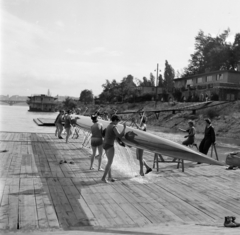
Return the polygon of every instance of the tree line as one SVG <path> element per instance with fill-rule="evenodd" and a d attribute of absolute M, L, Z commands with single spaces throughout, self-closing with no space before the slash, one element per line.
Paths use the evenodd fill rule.
<path fill-rule="evenodd" d="M 133 89 L 140 86 L 162 87 L 164 93 L 170 93 L 177 98 L 181 97 L 181 91 L 174 89 L 174 79 L 176 74 L 179 77 L 186 77 L 207 72 L 222 70 L 228 70 L 233 71 L 237 70 L 237 67 L 240 62 L 240 32 L 235 35 L 233 43 L 227 41 L 230 33 L 230 29 L 226 29 L 220 34 L 214 37 L 209 34 L 207 36 L 201 29 L 195 39 L 195 49 L 193 54 L 191 54 L 188 65 L 184 68 L 182 73 L 178 71 L 175 74 L 175 70 L 166 59 L 165 64 L 164 73 L 159 75 L 156 82 L 156 78 L 151 72 L 148 79 L 145 75 L 142 79 L 134 78 L 134 75 L 128 75 L 118 82 L 114 78 L 112 81 L 106 80 L 102 86 L 103 90 L 98 97 L 94 97 L 93 92 L 90 90 L 84 89 L 80 94 L 79 101 L 86 103 L 90 103 L 94 100 L 100 103 L 112 102 L 141 101 L 153 99 L 151 94 L 146 94 L 141 97 L 138 90 L 139 89 Z"/>

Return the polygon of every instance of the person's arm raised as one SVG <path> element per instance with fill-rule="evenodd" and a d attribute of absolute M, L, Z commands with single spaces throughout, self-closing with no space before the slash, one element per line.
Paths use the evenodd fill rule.
<path fill-rule="evenodd" d="M 126 123 L 127 122 L 123 123 L 123 129 L 121 133 L 120 134 L 116 126 L 113 128 L 114 132 L 116 136 L 116 137 L 121 138 L 124 136 L 126 127 Z"/>

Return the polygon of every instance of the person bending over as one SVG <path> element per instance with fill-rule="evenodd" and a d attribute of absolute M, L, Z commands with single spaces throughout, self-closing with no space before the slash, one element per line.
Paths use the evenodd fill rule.
<path fill-rule="evenodd" d="M 113 115 L 111 118 L 111 122 L 107 127 L 105 133 L 105 135 L 103 145 L 103 149 L 105 150 L 108 161 L 103 175 L 101 180 L 105 182 L 106 183 L 110 182 L 109 181 L 114 182 L 115 180 L 116 179 L 112 178 L 111 170 L 111 166 L 114 158 L 115 153 L 114 142 L 116 138 L 121 138 L 124 136 L 126 127 L 126 123 L 123 124 L 123 129 L 121 133 L 119 131 L 117 128 L 118 122 L 119 124 L 120 119 L 117 115 Z M 108 180 L 106 178 L 107 174 L 108 176 Z"/>
<path fill-rule="evenodd" d="M 103 169 L 101 167 L 102 156 L 103 148 L 103 128 L 102 124 L 98 122 L 98 115 L 92 115 L 91 118 L 93 123 L 94 123 L 91 127 L 91 134 L 92 132 L 91 141 L 92 152 L 90 163 L 90 170 L 94 170 L 93 165 L 96 154 L 97 148 L 98 150 L 99 155 L 98 160 L 98 171 L 103 171 Z"/>
<path fill-rule="evenodd" d="M 136 151 L 137 160 L 139 160 L 140 171 L 140 175 L 143 176 L 144 176 L 143 167 L 144 165 L 146 168 L 146 170 L 145 174 L 147 174 L 152 171 L 151 167 L 148 166 L 146 162 L 143 158 L 143 154 L 144 150 L 142 149 L 137 148 Z M 143 117 L 140 123 L 140 124 L 139 126 L 136 122 L 135 124 L 138 130 L 139 129 L 143 131 L 146 131 L 147 126 L 146 125 L 146 119 L 147 118 Z"/>
<path fill-rule="evenodd" d="M 183 145 L 188 146 L 194 144 L 195 140 L 195 136 L 196 130 L 195 132 L 194 122 L 191 120 L 188 121 L 189 128 L 186 130 L 179 128 L 178 128 L 179 130 L 184 132 L 188 132 L 188 135 L 184 136 L 184 138 L 188 138 L 182 142 Z"/>

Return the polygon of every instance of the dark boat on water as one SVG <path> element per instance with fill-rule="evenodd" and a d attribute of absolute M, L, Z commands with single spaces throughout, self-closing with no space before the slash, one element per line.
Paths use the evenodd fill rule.
<path fill-rule="evenodd" d="M 29 106 L 29 111 L 42 112 L 55 112 L 57 109 L 57 99 L 58 98 L 47 95 L 41 94 L 42 95 L 37 95 L 29 96 L 27 102 Z"/>

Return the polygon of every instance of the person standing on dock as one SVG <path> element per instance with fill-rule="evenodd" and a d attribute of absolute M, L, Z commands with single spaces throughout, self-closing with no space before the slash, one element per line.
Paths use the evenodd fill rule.
<path fill-rule="evenodd" d="M 59 113 L 56 118 L 54 122 L 54 124 L 56 128 L 55 132 L 55 136 L 58 136 L 58 128 L 57 121 L 59 117 L 61 114 L 61 110 L 59 110 Z"/>
<path fill-rule="evenodd" d="M 71 126 L 72 128 L 71 122 L 71 118 L 70 116 L 71 112 L 69 109 L 66 113 L 66 114 L 64 118 L 64 123 L 65 121 L 64 127 L 66 131 L 66 143 L 68 143 L 69 136 L 71 135 Z"/>
<path fill-rule="evenodd" d="M 118 131 L 117 126 L 120 121 L 120 119 L 117 115 L 113 115 L 111 118 L 111 122 L 107 127 L 105 133 L 105 135 L 103 145 L 103 149 L 105 150 L 108 161 L 103 175 L 101 180 L 105 182 L 106 183 L 110 182 L 109 181 L 114 182 L 115 180 L 116 179 L 112 178 L 111 171 L 111 165 L 112 165 L 115 153 L 114 142 L 116 138 L 121 138 L 124 136 L 126 127 L 126 123 L 123 124 L 123 129 L 121 133 Z M 107 174 L 108 176 L 108 180 L 106 178 Z"/>
<path fill-rule="evenodd" d="M 194 144 L 195 140 L 195 135 L 196 131 L 194 126 L 194 122 L 191 120 L 188 121 L 189 128 L 186 130 L 179 128 L 178 128 L 179 130 L 184 132 L 188 132 L 188 135 L 184 136 L 184 138 L 188 138 L 186 140 L 182 142 L 183 145 L 188 146 Z"/>
<path fill-rule="evenodd" d="M 98 122 L 98 115 L 96 114 L 92 115 L 91 116 L 92 122 L 94 123 L 91 127 L 91 134 L 92 132 L 91 141 L 92 153 L 91 157 L 90 166 L 90 170 L 94 170 L 93 165 L 96 154 L 97 148 L 98 150 L 99 155 L 98 158 L 98 171 L 103 171 L 103 169 L 101 167 L 102 158 L 103 146 L 103 128 L 102 124 Z"/>
<path fill-rule="evenodd" d="M 54 122 L 56 127 L 55 136 L 58 136 L 59 139 L 63 139 L 61 135 L 63 130 L 63 126 L 62 124 L 64 112 L 63 110 L 60 110 L 58 115 Z"/>
<path fill-rule="evenodd" d="M 152 171 L 152 168 L 148 166 L 146 162 L 143 158 L 143 154 L 144 150 L 142 149 L 138 149 L 137 147 L 136 152 L 137 160 L 139 160 L 140 170 L 140 175 L 143 176 L 144 176 L 143 167 L 144 166 L 146 167 L 146 171 L 145 174 L 147 174 Z M 142 117 L 142 118 L 139 126 L 135 121 L 135 124 L 138 130 L 139 129 L 143 131 L 146 131 L 147 127 L 146 122 L 146 118 L 144 117 Z"/>
<path fill-rule="evenodd" d="M 211 123 L 211 121 L 208 117 L 206 120 L 205 118 L 206 125 L 204 135 L 204 137 L 199 146 L 199 150 L 200 152 L 206 154 L 206 156 L 211 145 L 215 143 L 215 132 L 213 127 Z"/>

